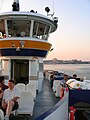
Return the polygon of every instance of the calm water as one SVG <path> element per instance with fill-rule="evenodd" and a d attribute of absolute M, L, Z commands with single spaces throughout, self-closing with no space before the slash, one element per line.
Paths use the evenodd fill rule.
<path fill-rule="evenodd" d="M 75 72 L 76 73 L 78 77 L 85 78 L 86 76 L 86 79 L 90 80 L 90 64 L 61 64 L 59 65 L 44 65 L 44 69 L 47 70 L 57 70 L 63 72 L 72 76 Z"/>

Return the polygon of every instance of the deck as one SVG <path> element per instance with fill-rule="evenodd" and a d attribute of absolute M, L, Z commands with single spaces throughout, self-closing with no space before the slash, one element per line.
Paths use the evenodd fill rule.
<path fill-rule="evenodd" d="M 33 116 L 33 120 L 46 111 L 57 103 L 60 99 L 58 97 L 58 99 L 55 97 L 53 92 L 50 86 L 50 84 L 48 80 L 44 80 L 43 89 L 43 91 L 37 95 L 35 107 Z"/>
<path fill-rule="evenodd" d="M 10 120 L 34 120 L 49 109 L 50 108 L 56 104 L 60 99 L 55 97 L 53 92 L 50 86 L 50 85 L 49 81 L 45 79 L 43 83 L 43 88 L 42 92 L 38 93 L 36 98 L 34 110 L 32 118 L 31 116 L 20 115 L 16 116 L 12 116 L 11 115 Z M 85 113 L 86 112 L 79 110 L 81 111 L 77 110 L 76 115 L 76 119 L 74 120 L 90 120 L 90 112 L 88 113 L 89 112 Z"/>

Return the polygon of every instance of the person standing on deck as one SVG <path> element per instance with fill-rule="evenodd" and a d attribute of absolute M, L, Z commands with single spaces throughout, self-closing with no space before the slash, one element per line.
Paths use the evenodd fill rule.
<path fill-rule="evenodd" d="M 82 81 L 84 80 L 81 78 L 77 78 L 77 75 L 75 74 L 73 74 L 73 79 L 77 79 L 75 80 L 83 82 Z"/>
<path fill-rule="evenodd" d="M 17 99 L 18 101 L 20 94 L 19 96 L 19 91 L 16 89 L 14 80 L 9 80 L 8 82 L 8 86 L 9 88 L 4 91 L 2 102 L 2 110 L 4 111 L 5 115 L 5 120 L 9 120 L 9 117 L 12 111 L 18 109 L 18 103 Z"/>
<path fill-rule="evenodd" d="M 62 81 L 61 79 L 60 85 L 62 86 L 60 90 L 60 99 L 62 99 L 64 95 L 64 91 L 65 91 L 67 86 L 66 83 L 68 81 L 68 77 L 65 73 L 64 75 L 64 79 Z"/>
<path fill-rule="evenodd" d="M 55 79 L 55 76 L 54 71 L 53 73 L 50 77 L 51 89 L 53 87 L 53 83 Z"/>
<path fill-rule="evenodd" d="M 73 74 L 73 79 L 77 79 L 77 75 L 75 74 Z"/>

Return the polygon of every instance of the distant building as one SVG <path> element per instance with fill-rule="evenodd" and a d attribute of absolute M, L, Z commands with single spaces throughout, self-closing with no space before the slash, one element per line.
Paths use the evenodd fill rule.
<path fill-rule="evenodd" d="M 52 60 L 44 60 L 44 64 L 90 64 L 90 61 L 84 61 L 75 59 L 69 60 L 57 60 L 57 58 L 53 58 Z"/>

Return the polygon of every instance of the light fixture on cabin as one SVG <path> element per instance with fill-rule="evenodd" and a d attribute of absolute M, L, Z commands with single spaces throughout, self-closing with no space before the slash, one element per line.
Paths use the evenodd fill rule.
<path fill-rule="evenodd" d="M 17 46 L 16 51 L 20 51 L 20 48 L 18 47 Z"/>
<path fill-rule="evenodd" d="M 49 50 L 50 52 L 54 50 L 54 48 L 52 48 Z"/>
<path fill-rule="evenodd" d="M 24 47 L 25 43 L 25 41 L 20 41 L 20 46 L 23 47 Z"/>
<path fill-rule="evenodd" d="M 56 24 L 58 21 L 58 17 L 54 17 L 53 19 Z"/>

